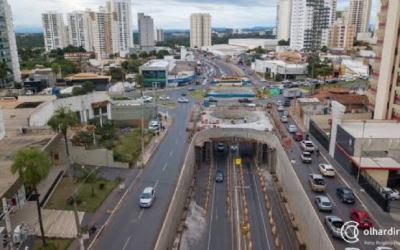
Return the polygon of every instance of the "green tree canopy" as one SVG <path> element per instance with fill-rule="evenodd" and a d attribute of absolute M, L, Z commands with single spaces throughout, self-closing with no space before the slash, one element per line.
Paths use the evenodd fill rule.
<path fill-rule="evenodd" d="M 289 41 L 285 40 L 281 39 L 283 40 L 279 40 L 278 43 L 279 46 L 288 46 L 290 44 Z"/>
<path fill-rule="evenodd" d="M 122 68 L 117 68 L 113 67 L 112 69 L 111 67 L 108 73 L 108 76 L 109 74 L 112 78 L 113 83 L 114 82 L 121 81 L 125 78 L 125 74 Z"/>
<path fill-rule="evenodd" d="M 55 131 L 61 132 L 66 138 L 68 128 L 72 127 L 78 124 L 78 118 L 76 114 L 76 113 L 65 107 L 59 107 L 55 112 L 51 118 L 48 122 L 48 125 Z"/>
<path fill-rule="evenodd" d="M 166 56 L 171 54 L 166 50 L 161 50 L 159 51 L 158 51 L 156 55 L 157 59 L 163 59 L 165 55 Z"/>

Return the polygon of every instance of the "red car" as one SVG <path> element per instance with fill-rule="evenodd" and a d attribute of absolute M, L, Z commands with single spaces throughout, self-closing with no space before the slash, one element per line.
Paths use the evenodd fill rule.
<path fill-rule="evenodd" d="M 364 211 L 357 209 L 352 209 L 351 211 L 350 218 L 354 221 L 358 223 L 358 228 L 363 229 L 368 229 L 372 227 L 372 222 L 368 214 Z"/>
<path fill-rule="evenodd" d="M 302 133 L 298 131 L 299 132 L 294 133 L 293 137 L 294 139 L 294 140 L 298 141 L 302 141 L 303 139 L 303 134 Z"/>

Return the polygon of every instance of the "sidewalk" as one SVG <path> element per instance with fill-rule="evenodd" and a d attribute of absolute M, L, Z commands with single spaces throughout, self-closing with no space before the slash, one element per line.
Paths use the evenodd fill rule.
<path fill-rule="evenodd" d="M 142 175 L 143 169 L 136 167 L 132 169 L 119 170 L 118 176 L 123 178 L 123 180 L 118 188 L 112 191 L 107 198 L 97 210 L 95 213 L 86 213 L 81 224 L 81 228 L 87 227 L 88 229 L 95 226 L 97 230 L 93 233 L 89 234 L 89 239 L 85 241 L 85 248 L 88 248 L 93 241 L 100 235 L 102 230 L 110 223 L 112 215 L 118 211 L 121 202 L 125 194 L 129 191 L 128 188 L 133 185 L 138 178 Z M 145 167 L 166 135 L 173 122 L 172 118 L 169 115 L 166 123 L 163 118 L 163 125 L 165 126 L 165 130 L 155 137 L 152 140 L 147 146 L 144 153 L 144 161 Z M 79 249 L 79 243 L 76 238 L 72 243 L 69 248 L 71 250 Z M 112 175 L 111 170 L 108 169 L 103 172 L 109 172 L 111 173 L 103 173 L 107 175 Z"/>

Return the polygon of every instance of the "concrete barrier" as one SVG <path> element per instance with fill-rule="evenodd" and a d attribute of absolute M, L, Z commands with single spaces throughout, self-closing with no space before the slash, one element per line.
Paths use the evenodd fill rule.
<path fill-rule="evenodd" d="M 71 146 L 70 149 L 72 158 L 75 163 L 83 165 L 98 166 L 100 167 L 105 166 L 117 168 L 129 168 L 129 164 L 124 162 L 120 162 L 114 161 L 113 154 L 112 150 L 102 149 L 98 149 L 88 150 L 84 147 L 80 146 Z"/>

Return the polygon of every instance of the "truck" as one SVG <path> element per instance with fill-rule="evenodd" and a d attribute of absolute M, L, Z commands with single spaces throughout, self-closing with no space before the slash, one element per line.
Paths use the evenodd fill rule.
<path fill-rule="evenodd" d="M 283 97 L 288 98 L 298 98 L 302 96 L 302 93 L 299 88 L 286 88 L 284 89 L 283 89 L 282 93 Z"/>

